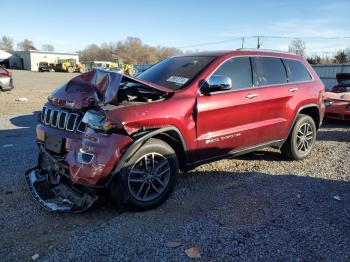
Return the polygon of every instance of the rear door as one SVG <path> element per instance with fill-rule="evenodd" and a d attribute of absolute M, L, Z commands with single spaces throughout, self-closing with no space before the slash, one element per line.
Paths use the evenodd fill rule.
<path fill-rule="evenodd" d="M 251 61 L 250 57 L 236 57 L 224 62 L 212 75 L 220 75 L 229 76 L 232 81 L 232 90 L 214 92 L 207 95 L 199 94 L 197 101 L 197 133 L 198 153 L 199 159 L 205 159 L 225 154 L 232 150 L 236 150 L 257 144 L 259 133 L 259 126 L 256 125 L 260 120 L 260 113 L 257 105 L 260 100 L 260 89 L 253 86 Z"/>
<path fill-rule="evenodd" d="M 255 76 L 254 80 L 256 85 L 261 88 L 261 103 L 259 104 L 263 126 L 260 131 L 259 138 L 259 143 L 264 143 L 285 138 L 286 132 L 287 134 L 290 124 L 290 112 L 294 105 L 298 89 L 293 89 L 293 86 L 288 84 L 288 77 L 286 67 L 282 59 L 277 57 L 254 57 L 252 61 L 254 65 Z"/>

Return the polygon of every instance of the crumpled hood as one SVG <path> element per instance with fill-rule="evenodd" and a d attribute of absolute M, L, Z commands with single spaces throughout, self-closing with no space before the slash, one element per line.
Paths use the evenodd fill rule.
<path fill-rule="evenodd" d="M 125 80 L 130 82 L 139 83 L 152 88 L 168 93 L 172 93 L 173 91 L 164 87 L 150 82 L 116 72 L 96 69 L 73 78 L 65 84 L 53 92 L 49 97 L 49 101 L 55 105 L 77 109 L 87 108 L 107 104 L 114 100 L 117 95 L 121 82 Z"/>

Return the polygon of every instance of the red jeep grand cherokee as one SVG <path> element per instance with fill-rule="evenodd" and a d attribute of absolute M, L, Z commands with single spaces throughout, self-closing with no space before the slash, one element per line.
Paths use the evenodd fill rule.
<path fill-rule="evenodd" d="M 70 212 L 80 212 L 91 206 L 98 197 L 109 191 L 112 198 L 135 210 L 144 210 L 153 208 L 165 201 L 173 189 L 179 170 L 185 171 L 198 165 L 230 155 L 239 155 L 269 146 L 278 147 L 285 156 L 297 160 L 307 157 L 314 145 L 317 130 L 323 119 L 324 109 L 322 100 L 324 87 L 315 72 L 303 58 L 289 54 L 269 51 L 247 50 L 198 53 L 171 57 L 151 67 L 136 78 L 109 71 L 96 70 L 77 76 L 55 91 L 49 98 L 43 109 L 36 129 L 39 152 L 38 166 L 26 172 L 26 178 L 32 194 L 40 204 L 51 211 Z"/>

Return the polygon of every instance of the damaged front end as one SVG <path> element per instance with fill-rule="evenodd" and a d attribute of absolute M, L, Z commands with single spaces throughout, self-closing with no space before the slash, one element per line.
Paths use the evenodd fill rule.
<path fill-rule="evenodd" d="M 30 169 L 25 174 L 27 183 L 31 193 L 34 198 L 41 206 L 50 211 L 63 212 L 71 212 L 76 213 L 83 212 L 94 204 L 98 198 L 97 191 L 80 185 L 74 185 L 66 172 L 67 166 L 57 160 L 53 157 L 40 145 L 40 150 L 38 162 L 39 162 L 37 167 Z"/>
<path fill-rule="evenodd" d="M 112 111 L 119 110 L 131 105 L 137 105 L 162 100 L 171 93 L 171 91 L 151 83 L 117 73 L 100 70 L 94 70 L 74 78 L 57 90 L 50 96 L 41 113 L 36 129 L 39 150 L 38 165 L 34 168 L 28 170 L 25 175 L 28 186 L 33 197 L 41 206 L 50 211 L 79 213 L 84 211 L 93 205 L 106 188 L 112 172 L 116 167 L 123 153 L 133 141 L 122 120 L 114 114 L 110 117 Z"/>

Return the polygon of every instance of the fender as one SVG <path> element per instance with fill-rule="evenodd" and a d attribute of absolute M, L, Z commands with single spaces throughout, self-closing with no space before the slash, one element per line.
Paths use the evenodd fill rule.
<path fill-rule="evenodd" d="M 123 154 L 120 159 L 118 163 L 112 172 L 109 179 L 106 184 L 105 186 L 108 187 L 113 180 L 113 179 L 120 171 L 123 167 L 126 162 L 146 143 L 149 139 L 159 134 L 164 133 L 170 131 L 175 131 L 179 136 L 185 153 L 185 157 L 187 160 L 187 149 L 185 141 L 179 129 L 174 126 L 167 126 L 150 132 L 139 138 L 132 143 Z"/>
<path fill-rule="evenodd" d="M 299 108 L 297 112 L 294 117 L 292 124 L 289 128 L 287 138 L 286 136 L 286 140 L 287 140 L 291 133 L 294 126 L 296 122 L 296 120 L 300 112 L 304 109 L 312 107 L 316 107 L 318 109 L 319 113 L 320 120 L 319 127 L 322 123 L 322 122 L 320 110 L 319 105 L 315 104 L 309 104 L 305 105 Z"/>

